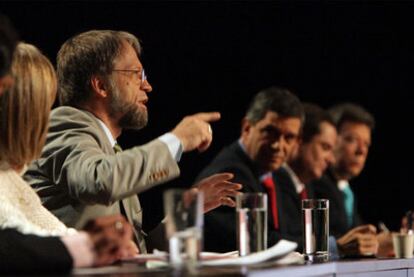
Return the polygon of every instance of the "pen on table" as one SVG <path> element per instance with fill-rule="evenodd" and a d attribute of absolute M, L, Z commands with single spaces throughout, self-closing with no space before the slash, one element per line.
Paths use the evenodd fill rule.
<path fill-rule="evenodd" d="M 407 232 L 408 234 L 412 234 L 413 232 L 413 210 L 412 212 L 411 210 L 406 213 L 407 223 L 407 227 L 408 231 Z"/>
<path fill-rule="evenodd" d="M 390 231 L 387 227 L 384 222 L 380 221 L 378 224 L 379 230 L 380 228 L 380 231 L 384 232 L 389 233 Z"/>

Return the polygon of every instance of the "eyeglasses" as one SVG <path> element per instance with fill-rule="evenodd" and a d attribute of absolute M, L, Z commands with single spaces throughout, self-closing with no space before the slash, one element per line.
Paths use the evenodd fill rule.
<path fill-rule="evenodd" d="M 144 69 L 140 70 L 126 69 L 114 69 L 111 71 L 120 72 L 132 73 L 134 77 L 138 79 L 143 83 L 147 80 L 147 75 L 146 77 L 145 71 Z"/>

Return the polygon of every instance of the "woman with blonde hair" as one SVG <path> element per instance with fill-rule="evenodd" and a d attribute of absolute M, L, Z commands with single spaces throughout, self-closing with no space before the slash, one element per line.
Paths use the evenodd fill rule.
<path fill-rule="evenodd" d="M 43 207 L 39 198 L 32 188 L 22 179 L 21 175 L 25 170 L 27 164 L 40 155 L 46 137 L 50 110 L 55 98 L 57 85 L 55 72 L 49 60 L 35 47 L 29 44 L 19 43 L 14 54 L 11 72 L 15 82 L 11 89 L 5 92 L 0 98 L 0 206 L 0 228 L 17 228 L 20 232 L 41 235 L 62 235 L 75 231 L 68 228 L 47 210 Z"/>
<path fill-rule="evenodd" d="M 130 255 L 130 244 L 132 233 L 131 227 L 122 216 L 109 216 L 90 222 L 88 230 L 78 232 L 73 229 L 68 228 L 46 209 L 42 205 L 40 199 L 34 190 L 22 179 L 21 175 L 25 170 L 27 164 L 40 155 L 47 133 L 50 110 L 55 98 L 57 83 L 54 69 L 49 60 L 34 46 L 23 43 L 19 43 L 14 53 L 11 69 L 11 74 L 14 80 L 13 85 L 0 95 L 0 230 L 16 230 L 24 234 L 29 234 L 46 237 L 59 236 L 71 257 L 73 267 L 108 264 L 121 256 Z M 39 245 L 39 251 L 32 258 L 36 260 L 47 248 L 42 250 L 42 245 Z M 36 265 L 40 269 L 43 265 Z M 53 271 L 53 265 L 49 270 Z"/>

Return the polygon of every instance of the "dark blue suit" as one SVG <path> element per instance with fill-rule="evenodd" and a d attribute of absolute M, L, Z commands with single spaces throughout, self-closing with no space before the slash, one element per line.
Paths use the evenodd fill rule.
<path fill-rule="evenodd" d="M 235 177 L 232 181 L 243 185 L 242 192 L 260 192 L 267 193 L 260 181 L 260 174 L 258 169 L 236 141 L 229 146 L 224 148 L 200 174 L 197 178 L 198 180 L 216 173 L 227 172 L 233 173 Z M 205 214 L 204 240 L 205 250 L 210 251 L 225 252 L 239 249 L 236 243 L 236 213 L 235 208 L 221 207 Z M 278 242 L 281 239 L 279 231 L 274 229 L 274 226 L 270 209 L 268 215 L 268 245 L 271 246 Z M 279 194 L 277 191 L 277 202 L 280 203 Z M 275 188 L 278 191 L 278 187 Z"/>
<path fill-rule="evenodd" d="M 301 200 L 300 196 L 297 192 L 294 184 L 288 172 L 283 168 L 281 168 L 274 173 L 275 179 L 279 188 L 279 192 L 281 201 L 279 205 L 279 213 L 281 214 L 280 221 L 280 232 L 283 238 L 286 239 L 297 242 L 298 246 L 297 251 L 301 251 L 303 246 L 302 221 L 302 215 Z M 308 198 L 313 198 L 314 194 L 313 190 L 311 185 L 306 185 L 306 190 Z"/>
<path fill-rule="evenodd" d="M 322 178 L 314 182 L 313 183 L 315 191 L 315 196 L 318 198 L 322 198 L 329 199 L 330 230 L 330 234 L 338 238 L 342 236 L 346 233 L 351 229 L 363 223 L 357 211 L 357 202 L 355 198 L 354 202 L 353 217 L 353 222 L 351 226 L 348 226 L 346 212 L 344 202 L 344 196 L 342 192 L 337 185 L 337 181 L 329 169 L 322 177 Z"/>

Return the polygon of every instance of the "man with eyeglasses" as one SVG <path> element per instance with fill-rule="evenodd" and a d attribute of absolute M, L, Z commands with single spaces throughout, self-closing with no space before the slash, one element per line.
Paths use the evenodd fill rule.
<path fill-rule="evenodd" d="M 58 94 L 61 106 L 52 111 L 47 141 L 40 158 L 31 165 L 25 176 L 26 180 L 35 188 L 41 197 L 44 205 L 49 209 L 68 226 L 80 227 L 89 219 L 104 215 L 122 213 L 134 227 L 135 240 L 138 244 L 140 253 L 146 251 L 142 226 L 142 210 L 136 194 L 177 177 L 180 172 L 177 164 L 182 153 L 197 149 L 202 152 L 208 148 L 212 140 L 210 123 L 220 118 L 219 112 L 201 113 L 186 117 L 170 132 L 144 145 L 122 151 L 116 141 L 123 129 L 141 129 L 147 125 L 147 94 L 151 92 L 152 88 L 145 75 L 140 59 L 141 48 L 137 38 L 128 32 L 106 30 L 98 31 L 94 30 L 74 36 L 63 44 L 57 56 Z M 202 180 L 195 188 L 205 191 L 205 211 L 221 205 L 235 206 L 231 198 L 242 186 L 229 182 L 232 174 L 219 174 Z"/>
<path fill-rule="evenodd" d="M 109 264 L 119 258 L 119 254 L 128 251 L 132 234 L 132 228 L 121 215 L 112 215 L 91 221 L 82 230 L 74 234 L 59 236 L 40 236 L 21 233 L 12 226 L 0 230 L 0 274 L 12 276 L 24 274 L 66 274 L 76 267 L 88 267 Z M 19 76 L 15 74 L 20 71 L 16 70 L 17 62 L 13 63 L 13 56 L 18 40 L 17 33 L 8 18 L 0 13 L 0 99 L 1 105 L 9 101 L 11 94 L 18 92 L 13 87 Z M 13 67 L 13 75 L 11 72 Z"/>

